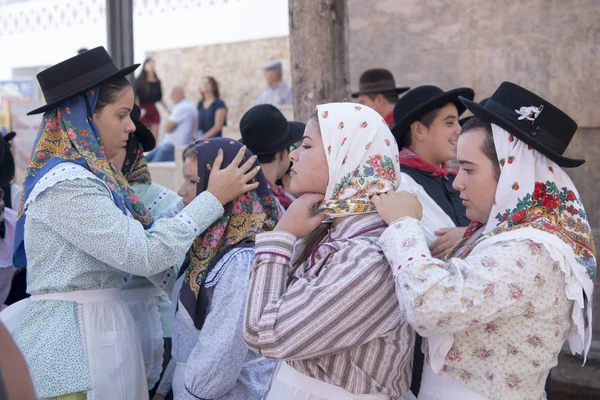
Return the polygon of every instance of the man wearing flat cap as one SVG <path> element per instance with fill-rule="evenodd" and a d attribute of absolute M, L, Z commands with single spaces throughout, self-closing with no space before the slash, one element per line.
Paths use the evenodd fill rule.
<path fill-rule="evenodd" d="M 292 88 L 291 85 L 282 80 L 282 63 L 278 60 L 268 62 L 263 66 L 265 78 L 267 83 L 258 96 L 256 100 L 256 104 L 270 104 L 275 106 L 282 105 L 293 104 Z"/>
<path fill-rule="evenodd" d="M 409 87 L 396 87 L 395 80 L 391 72 L 385 69 L 379 68 L 366 70 L 359 78 L 359 91 L 352 93 L 352 97 L 358 98 L 358 102 L 375 110 L 384 118 L 385 122 L 389 125 L 393 122 L 393 111 L 399 95 L 410 89 Z"/>

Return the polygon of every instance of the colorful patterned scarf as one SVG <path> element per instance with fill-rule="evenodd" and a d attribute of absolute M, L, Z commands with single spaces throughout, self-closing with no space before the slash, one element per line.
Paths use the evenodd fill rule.
<path fill-rule="evenodd" d="M 280 211 L 276 200 L 269 189 L 267 181 L 262 171 L 255 178 L 260 184 L 257 189 L 240 196 L 230 203 L 226 205 L 224 215 L 194 241 L 179 274 L 186 273 L 180 296 L 180 300 L 194 321 L 196 328 L 201 330 L 206 314 L 206 304 L 202 304 L 202 299 L 206 278 L 215 264 L 213 261 L 233 247 L 245 241 L 254 241 L 256 234 L 262 231 L 269 231 L 274 228 L 280 217 Z M 238 141 L 224 138 L 214 138 L 197 142 L 198 179 L 197 192 L 199 194 L 206 190 L 213 162 L 219 149 L 223 150 L 224 156 L 222 168 L 230 164 L 242 146 Z M 247 151 L 244 161 L 253 155 Z"/>
<path fill-rule="evenodd" d="M 134 133 L 130 133 L 126 148 L 126 156 L 121 171 L 129 183 L 130 185 L 137 184 L 150 184 L 152 181 L 147 162 L 144 156 L 144 150 L 142 145 L 137 138 Z"/>
<path fill-rule="evenodd" d="M 332 103 L 317 106 L 318 118 L 329 170 L 329 181 L 324 200 L 318 209 L 332 218 L 349 215 L 377 211 L 370 199 L 373 195 L 395 191 L 399 185 L 400 170 L 397 144 L 387 125 L 380 115 L 369 107 L 352 103 Z"/>
<path fill-rule="evenodd" d="M 24 184 L 24 190 L 21 198 L 15 235 L 15 248 L 14 263 L 15 267 L 20 268 L 26 266 L 26 258 L 23 241 L 24 237 L 24 228 L 26 216 L 24 206 L 32 190 L 38 181 L 51 169 L 57 165 L 66 162 L 75 163 L 87 169 L 104 182 L 112 193 L 116 206 L 126 215 L 128 211 L 147 228 L 152 225 L 152 217 L 137 195 L 132 191 L 127 182 L 115 165 L 106 158 L 97 128 L 87 110 L 89 105 L 90 114 L 94 112 L 98 96 L 98 87 L 83 94 L 74 96 L 60 103 L 58 107 L 45 113 L 33 147 L 34 149 L 30 158 Z"/>
<path fill-rule="evenodd" d="M 564 170 L 548 158 L 496 125 L 492 124 L 494 141 L 501 168 L 501 174 L 498 183 L 495 202 L 485 227 L 481 223 L 475 222 L 468 228 L 464 237 L 446 258 L 450 258 L 455 254 L 464 259 L 470 254 L 474 254 L 495 243 L 510 240 L 531 240 L 545 246 L 555 261 L 559 263 L 569 282 L 566 288 L 567 297 L 575 302 L 572 315 L 574 323 L 569 336 L 571 352 L 587 355 L 591 342 L 592 308 L 593 285 L 596 273 L 595 245 L 586 212 L 574 184 Z M 473 233 L 483 227 L 483 231 L 476 240 L 464 246 Z M 570 279 L 573 275 L 577 279 Z"/>

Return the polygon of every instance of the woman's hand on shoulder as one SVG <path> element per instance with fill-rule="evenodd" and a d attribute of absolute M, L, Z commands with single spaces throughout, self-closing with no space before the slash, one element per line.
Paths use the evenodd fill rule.
<path fill-rule="evenodd" d="M 371 198 L 379 214 L 384 221 L 389 224 L 403 217 L 411 217 L 420 220 L 422 217 L 422 205 L 415 195 L 405 191 L 398 192 L 393 192 L 380 195 L 376 195 Z"/>
<path fill-rule="evenodd" d="M 255 189 L 259 186 L 259 182 L 249 183 L 259 172 L 260 166 L 253 168 L 251 167 L 256 161 L 256 156 L 251 157 L 244 164 L 240 166 L 246 151 L 245 145 L 240 150 L 232 162 L 225 168 L 221 169 L 223 158 L 223 153 L 221 148 L 213 164 L 209 179 L 207 190 L 217 198 L 223 206 L 245 193 Z"/>
<path fill-rule="evenodd" d="M 326 214 L 314 214 L 313 210 L 315 205 L 325 197 L 321 194 L 304 194 L 292 203 L 276 226 L 274 231 L 283 231 L 295 235 L 297 239 L 304 238 L 318 227 L 326 218 Z"/>

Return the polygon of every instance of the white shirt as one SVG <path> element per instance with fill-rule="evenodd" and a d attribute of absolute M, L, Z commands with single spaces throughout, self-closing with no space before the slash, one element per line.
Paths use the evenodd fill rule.
<path fill-rule="evenodd" d="M 185 98 L 175 105 L 168 119 L 169 122 L 175 122 L 177 125 L 172 132 L 166 134 L 162 144 L 170 143 L 176 146 L 186 146 L 190 144 L 192 140 L 194 124 L 195 124 L 196 115 L 194 106 L 190 100 Z"/>

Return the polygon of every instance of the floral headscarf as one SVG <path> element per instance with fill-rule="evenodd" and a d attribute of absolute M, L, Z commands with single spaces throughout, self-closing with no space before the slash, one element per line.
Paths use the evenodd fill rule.
<path fill-rule="evenodd" d="M 592 304 L 593 287 L 596 271 L 595 245 L 587 216 L 579 195 L 572 181 L 562 168 L 548 158 L 496 125 L 492 124 L 494 141 L 501 168 L 501 173 L 497 187 L 496 198 L 486 225 L 481 236 L 459 254 L 460 258 L 464 258 L 471 253 L 475 253 L 495 243 L 503 241 L 528 239 L 545 246 L 566 276 L 566 297 L 575 302 L 572 313 L 573 325 L 569 337 L 571 351 L 586 356 L 591 344 Z M 448 258 L 482 225 L 474 222 L 467 230 L 465 237 L 455 248 Z"/>
<path fill-rule="evenodd" d="M 142 145 L 137 138 L 134 133 L 130 133 L 126 148 L 126 156 L 121 171 L 129 183 L 130 185 L 137 184 L 148 184 L 152 183 L 151 177 L 148 166 L 147 161 L 144 156 L 144 150 Z"/>
<path fill-rule="evenodd" d="M 230 203 L 226 205 L 224 215 L 195 240 L 180 271 L 180 275 L 186 273 L 181 291 L 180 300 L 192 318 L 197 329 L 202 328 L 206 314 L 206 304 L 201 303 L 205 282 L 208 275 L 215 264 L 215 259 L 229 250 L 243 242 L 254 242 L 256 234 L 263 231 L 270 231 L 275 227 L 281 215 L 277 202 L 270 190 L 264 174 L 261 170 L 255 178 L 260 183 L 258 188 L 240 196 Z M 222 148 L 224 156 L 222 165 L 222 169 L 232 162 L 242 146 L 238 141 L 224 138 L 214 138 L 197 142 L 198 179 L 197 194 L 206 190 L 213 162 L 217 155 L 218 150 Z M 247 150 L 244 161 L 253 155 Z"/>
<path fill-rule="evenodd" d="M 395 191 L 399 185 L 400 169 L 397 143 L 384 120 L 377 112 L 366 106 L 353 103 L 331 103 L 317 106 L 318 118 L 329 170 L 329 181 L 324 200 L 319 210 L 332 218 L 361 213 L 377 211 L 370 198 L 374 195 Z"/>
<path fill-rule="evenodd" d="M 38 181 L 51 169 L 57 165 L 66 162 L 75 163 L 87 169 L 104 182 L 112 193 L 115 204 L 125 214 L 130 213 L 147 228 L 152 225 L 152 217 L 137 195 L 130 188 L 126 180 L 118 170 L 114 163 L 107 159 L 101 141 L 98 130 L 87 111 L 89 104 L 90 115 L 95 109 L 99 90 L 96 88 L 79 95 L 74 96 L 60 103 L 58 107 L 46 112 L 43 118 L 39 132 L 34 143 L 34 149 L 30 158 L 24 184 L 24 188 L 20 204 L 15 236 L 15 248 L 14 263 L 15 267 L 20 268 L 26 265 L 26 258 L 23 241 L 26 216 L 24 206 L 32 190 Z"/>

